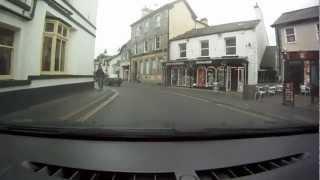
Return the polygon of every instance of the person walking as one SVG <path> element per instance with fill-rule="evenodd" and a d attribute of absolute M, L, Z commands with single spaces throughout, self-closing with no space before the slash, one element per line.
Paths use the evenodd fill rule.
<path fill-rule="evenodd" d="M 100 64 L 99 67 L 95 74 L 97 82 L 98 82 L 98 86 L 100 90 L 102 90 L 104 85 L 102 84 L 104 84 L 105 74 Z"/>

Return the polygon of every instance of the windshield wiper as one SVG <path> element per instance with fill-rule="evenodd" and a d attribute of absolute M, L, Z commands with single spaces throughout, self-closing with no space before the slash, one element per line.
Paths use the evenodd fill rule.
<path fill-rule="evenodd" d="M 80 128 L 37 126 L 29 126 L 7 125 L 0 125 L 0 133 L 18 135 L 52 138 L 73 139 L 96 140 L 106 140 L 129 141 L 175 141 L 210 140 L 233 139 L 258 138 L 265 137 L 285 136 L 292 135 L 303 134 L 318 133 L 318 126 L 293 127 L 268 129 L 220 129 L 216 128 L 192 130 L 166 129 L 115 129 L 93 128 Z"/>

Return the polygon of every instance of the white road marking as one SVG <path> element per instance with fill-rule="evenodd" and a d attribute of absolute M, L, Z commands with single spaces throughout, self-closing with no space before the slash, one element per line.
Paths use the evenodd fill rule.
<path fill-rule="evenodd" d="M 115 94 L 109 98 L 108 99 L 108 100 L 100 104 L 100 105 L 93 109 L 89 112 L 80 118 L 78 121 L 82 122 L 87 120 L 103 108 L 109 104 L 115 99 L 118 97 L 119 93 L 115 90 L 111 89 L 114 93 L 115 91 Z"/>
<path fill-rule="evenodd" d="M 88 104 L 85 104 L 87 105 L 80 107 L 82 108 L 76 109 L 76 110 L 69 113 L 59 118 L 59 119 L 64 120 L 64 121 L 69 119 L 77 114 L 78 114 L 87 109 L 91 106 L 99 101 L 104 98 L 107 97 L 107 94 L 106 94 L 101 97 L 96 99 Z"/>

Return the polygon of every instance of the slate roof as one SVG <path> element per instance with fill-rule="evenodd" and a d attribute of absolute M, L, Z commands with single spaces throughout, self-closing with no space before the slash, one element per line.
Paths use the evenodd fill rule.
<path fill-rule="evenodd" d="M 276 49 L 277 51 L 276 46 L 267 46 L 264 53 L 261 63 L 260 67 L 263 69 L 264 68 L 273 68 L 273 69 L 275 68 L 276 58 L 276 52 L 277 54 Z"/>
<path fill-rule="evenodd" d="M 314 7 L 310 7 L 293 11 L 283 13 L 271 26 L 273 27 L 277 25 L 286 24 L 295 22 L 305 20 L 316 18 L 319 18 L 319 6 L 312 6 Z"/>
<path fill-rule="evenodd" d="M 133 26 L 146 19 L 150 17 L 155 15 L 161 11 L 166 9 L 169 8 L 176 3 L 180 2 L 180 1 L 184 2 L 191 13 L 192 14 L 192 18 L 196 20 L 197 18 L 196 14 L 195 13 L 192 9 L 189 4 L 186 0 L 176 0 L 172 2 L 164 5 L 148 14 L 144 16 L 135 22 L 130 25 Z"/>
<path fill-rule="evenodd" d="M 203 28 L 191 30 L 172 39 L 170 40 L 176 40 L 185 39 L 193 37 L 197 37 L 201 36 L 214 34 L 221 33 L 237 31 L 244 30 L 253 29 L 257 26 L 260 21 L 261 20 L 252 20 L 248 21 L 243 21 L 230 23 L 218 25 L 211 26 Z"/>

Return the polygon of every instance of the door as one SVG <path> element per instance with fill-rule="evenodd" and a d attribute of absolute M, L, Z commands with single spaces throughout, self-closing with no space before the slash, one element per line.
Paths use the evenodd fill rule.
<path fill-rule="evenodd" d="M 238 68 L 238 81 L 237 85 L 238 83 L 237 91 L 239 92 L 243 92 L 244 86 L 244 81 L 245 77 L 244 75 L 245 73 L 244 68 Z"/>
<path fill-rule="evenodd" d="M 231 91 L 237 91 L 238 89 L 238 68 L 231 68 Z"/>
<path fill-rule="evenodd" d="M 205 68 L 201 67 L 199 69 L 198 67 L 197 74 L 197 86 L 201 88 L 201 87 L 205 87 L 206 85 L 206 73 Z"/>
<path fill-rule="evenodd" d="M 231 91 L 231 67 L 227 67 L 226 80 L 226 91 Z"/>

